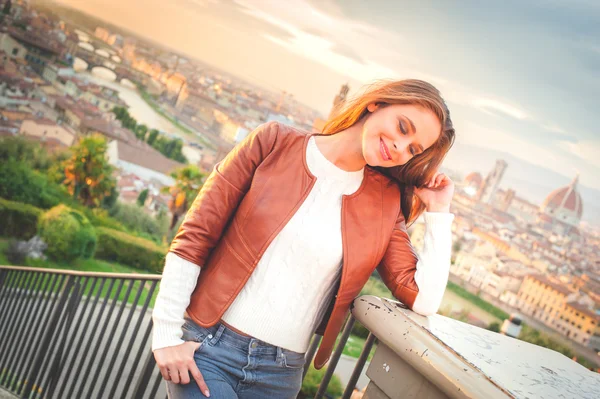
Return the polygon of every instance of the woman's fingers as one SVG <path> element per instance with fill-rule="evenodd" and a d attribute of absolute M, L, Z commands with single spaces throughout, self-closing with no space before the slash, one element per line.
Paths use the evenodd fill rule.
<path fill-rule="evenodd" d="M 435 187 L 439 186 L 444 180 L 446 178 L 445 174 L 441 173 L 436 176 L 436 180 Z"/>
<path fill-rule="evenodd" d="M 211 396 L 210 395 L 208 387 L 200 371 L 194 361 L 194 363 L 190 366 L 190 372 L 192 376 L 196 382 L 202 393 L 207 397 Z"/>
<path fill-rule="evenodd" d="M 167 368 L 165 367 L 159 367 L 160 372 L 162 376 L 165 381 L 170 381 L 171 379 Z"/>

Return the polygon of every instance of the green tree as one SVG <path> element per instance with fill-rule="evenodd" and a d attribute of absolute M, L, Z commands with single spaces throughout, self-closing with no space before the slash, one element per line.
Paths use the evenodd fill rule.
<path fill-rule="evenodd" d="M 134 132 L 137 138 L 143 141 L 147 140 L 146 139 L 146 135 L 148 131 L 148 127 L 146 125 L 142 124 L 136 126 L 135 130 L 136 131 Z"/>
<path fill-rule="evenodd" d="M 63 261 L 69 263 L 78 258 L 88 258 L 92 257 L 95 251 L 97 239 L 95 230 L 87 218 L 81 213 L 62 204 L 51 209 L 41 216 L 38 225 L 38 233 L 43 240 L 48 246 L 46 253 L 52 260 Z"/>
<path fill-rule="evenodd" d="M 144 189 L 139 195 L 137 199 L 137 205 L 140 206 L 144 206 L 146 199 L 147 199 L 149 190 L 148 189 Z"/>
<path fill-rule="evenodd" d="M 85 138 L 80 141 L 78 145 L 72 147 L 72 156 L 63 163 L 65 178 L 63 182 L 67 187 L 70 194 L 76 199 L 86 206 L 91 207 L 95 207 L 100 206 L 104 198 L 111 195 L 116 184 L 115 180 L 112 176 L 113 167 L 108 163 L 106 155 L 107 147 L 107 143 L 103 136 L 99 135 L 94 135 Z"/>
<path fill-rule="evenodd" d="M 187 210 L 202 186 L 206 177 L 206 173 L 202 172 L 196 165 L 186 165 L 170 174 L 176 181 L 173 186 L 163 188 L 163 192 L 168 192 L 171 196 L 169 203 L 169 208 L 172 214 L 171 223 L 169 229 L 172 230 L 176 225 L 178 220 Z"/>
<path fill-rule="evenodd" d="M 500 332 L 500 327 L 501 329 L 500 323 L 496 322 L 491 322 L 487 327 L 488 330 L 495 332 Z"/>
<path fill-rule="evenodd" d="M 147 143 L 152 146 L 153 146 L 156 140 L 159 135 L 159 131 L 156 129 L 151 129 L 147 139 Z"/>

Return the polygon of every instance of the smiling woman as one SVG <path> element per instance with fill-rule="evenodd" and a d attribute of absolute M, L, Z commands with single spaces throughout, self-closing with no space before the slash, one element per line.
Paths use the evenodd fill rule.
<path fill-rule="evenodd" d="M 170 399 L 200 397 L 199 391 L 217 398 L 295 398 L 301 386 L 306 353 L 314 333 L 324 335 L 313 362 L 318 370 L 327 363 L 350 306 L 376 268 L 394 297 L 423 316 L 437 313 L 448 281 L 452 237 L 450 227 L 454 217 L 449 208 L 454 188 L 452 180 L 436 170 L 455 138 L 447 107 L 435 87 L 421 80 L 377 82 L 328 122 L 323 133 L 312 133 L 271 121 L 258 127 L 217 165 L 201 189 L 171 245 L 153 315 L 154 326 L 153 345 L 155 359 L 167 384 Z M 420 258 L 414 251 L 405 226 L 425 211 L 425 241 Z"/>
<path fill-rule="evenodd" d="M 402 211 L 408 223 L 414 220 L 425 208 L 420 194 L 424 194 L 420 189 L 428 182 L 433 180 L 442 161 L 454 142 L 454 130 L 449 111 L 438 90 L 429 83 L 419 80 L 391 81 L 381 80 L 366 87 L 365 91 L 346 103 L 345 107 L 325 125 L 323 132 L 327 134 L 332 134 L 344 131 L 362 132 L 361 156 L 364 162 L 391 177 L 399 183 L 402 193 Z"/>

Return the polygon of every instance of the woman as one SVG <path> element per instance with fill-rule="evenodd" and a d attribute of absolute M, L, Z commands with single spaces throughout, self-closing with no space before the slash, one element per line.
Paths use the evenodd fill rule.
<path fill-rule="evenodd" d="M 259 126 L 222 161 L 215 166 L 187 214 L 167 254 L 163 277 L 153 313 L 154 329 L 152 349 L 171 398 L 295 398 L 301 387 L 304 356 L 314 332 L 324 335 L 314 361 L 317 370 L 327 362 L 351 304 L 376 268 L 395 298 L 416 312 L 426 315 L 437 313 L 447 283 L 451 246 L 451 225 L 454 215 L 448 212 L 454 188 L 452 181 L 437 169 L 454 141 L 454 131 L 446 105 L 434 87 L 418 79 L 376 83 L 344 107 L 324 128 L 323 134 L 311 134 L 273 121 Z M 426 225 L 424 249 L 418 258 L 406 233 L 406 222 L 413 222 L 423 211 Z"/>

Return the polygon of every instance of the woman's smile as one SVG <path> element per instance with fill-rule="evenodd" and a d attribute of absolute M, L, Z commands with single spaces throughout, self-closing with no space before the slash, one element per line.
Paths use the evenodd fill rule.
<path fill-rule="evenodd" d="M 383 160 L 386 161 L 392 160 L 392 158 L 389 149 L 381 137 L 380 140 L 380 149 L 382 156 Z"/>

